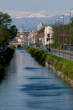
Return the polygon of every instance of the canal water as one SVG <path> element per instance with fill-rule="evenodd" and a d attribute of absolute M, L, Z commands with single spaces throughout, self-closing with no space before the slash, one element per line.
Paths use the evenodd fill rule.
<path fill-rule="evenodd" d="M 43 67 L 36 62 L 27 52 L 22 49 L 16 49 L 15 54 L 10 64 L 8 69 L 7 74 L 0 85 L 0 110 L 73 110 L 73 91 L 69 86 L 65 84 L 52 73 L 50 69 L 49 71 L 46 67 Z"/>

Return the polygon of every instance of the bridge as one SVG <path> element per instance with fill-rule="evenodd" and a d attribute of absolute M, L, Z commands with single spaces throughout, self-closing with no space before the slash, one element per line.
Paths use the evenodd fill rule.
<path fill-rule="evenodd" d="M 22 40 L 18 39 L 19 40 L 15 41 L 14 40 L 8 44 L 11 46 L 12 45 L 16 47 L 16 48 L 20 46 L 21 47 L 25 45 L 28 46 L 29 44 L 30 43 L 26 40 Z"/>
<path fill-rule="evenodd" d="M 24 42 L 22 43 L 15 42 L 11 42 L 10 45 L 12 45 L 16 47 L 16 48 L 20 46 L 21 48 L 24 44 Z"/>
<path fill-rule="evenodd" d="M 28 39 L 26 37 L 26 39 L 22 37 L 15 37 L 13 41 L 9 43 L 11 44 L 9 45 L 13 45 L 17 48 L 19 46 L 23 47 L 21 46 L 25 45 L 28 45 Z"/>

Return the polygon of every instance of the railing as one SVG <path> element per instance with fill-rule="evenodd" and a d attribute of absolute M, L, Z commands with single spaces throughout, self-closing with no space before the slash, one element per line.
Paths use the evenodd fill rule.
<path fill-rule="evenodd" d="M 65 50 L 63 50 L 65 51 L 61 50 L 50 48 L 50 50 L 47 48 L 45 48 L 41 47 L 43 48 L 37 47 L 33 47 L 39 49 L 39 50 L 43 50 L 47 52 L 60 57 L 66 59 L 73 61 L 73 51 Z M 31 45 L 30 47 L 32 47 Z"/>

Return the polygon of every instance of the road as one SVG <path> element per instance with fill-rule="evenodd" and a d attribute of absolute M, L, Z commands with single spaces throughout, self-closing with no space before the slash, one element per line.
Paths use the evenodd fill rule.
<path fill-rule="evenodd" d="M 51 53 L 55 55 L 69 60 L 73 61 L 73 51 L 69 51 L 68 49 L 68 51 L 66 50 L 62 51 L 64 50 L 51 49 Z"/>

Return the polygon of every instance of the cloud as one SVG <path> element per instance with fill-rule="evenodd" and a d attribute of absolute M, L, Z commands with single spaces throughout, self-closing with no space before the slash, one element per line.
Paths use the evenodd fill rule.
<path fill-rule="evenodd" d="M 50 11 L 50 13 L 45 11 L 35 12 L 21 11 L 10 10 L 4 11 L 3 9 L 3 12 L 7 12 L 12 18 L 20 19 L 18 18 L 34 18 L 32 17 L 41 18 L 49 18 L 55 16 L 63 15 L 64 13 L 64 11 L 56 11 L 51 13 Z"/>
<path fill-rule="evenodd" d="M 50 17 L 50 16 L 46 11 L 34 12 L 21 11 L 13 11 L 15 10 L 11 11 L 13 10 L 7 10 L 9 11 L 4 11 L 6 12 L 13 18 L 18 18 L 16 19 L 23 18 L 28 18 L 26 17 L 31 18 L 35 17 L 38 18 L 43 18 Z"/>

